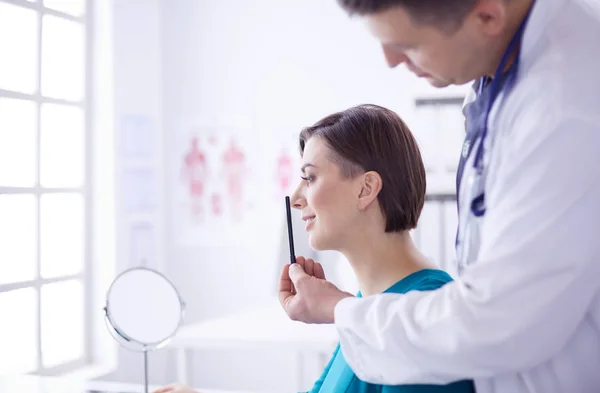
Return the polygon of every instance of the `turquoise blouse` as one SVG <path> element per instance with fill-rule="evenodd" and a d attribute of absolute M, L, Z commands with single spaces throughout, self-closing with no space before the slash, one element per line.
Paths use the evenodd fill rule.
<path fill-rule="evenodd" d="M 309 393 L 475 393 L 473 382 L 469 380 L 465 380 L 443 385 L 416 384 L 404 385 L 381 385 L 368 383 L 358 379 L 352 370 L 348 365 L 338 344 L 326 368 Z M 385 291 L 385 293 L 406 293 L 413 290 L 425 291 L 438 288 L 453 280 L 445 271 L 434 269 L 425 269 L 416 272 L 404 278 Z M 356 296 L 361 297 L 360 291 Z"/>

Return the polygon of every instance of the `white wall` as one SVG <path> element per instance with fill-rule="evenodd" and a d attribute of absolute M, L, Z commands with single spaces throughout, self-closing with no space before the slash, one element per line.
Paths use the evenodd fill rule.
<path fill-rule="evenodd" d="M 115 0 L 113 33 L 114 53 L 115 123 L 118 131 L 119 118 L 126 114 L 140 114 L 153 118 L 162 134 L 160 162 L 163 166 L 161 209 L 152 219 L 161 228 L 159 265 L 174 282 L 187 304 L 186 324 L 235 311 L 274 295 L 278 266 L 284 262 L 281 251 L 283 223 L 279 221 L 256 222 L 256 230 L 262 233 L 262 241 L 252 246 L 230 247 L 182 246 L 176 237 L 179 227 L 168 213 L 175 202 L 174 188 L 180 186 L 176 168 L 181 160 L 176 145 L 186 119 L 234 114 L 252 120 L 253 130 L 260 130 L 260 137 L 264 138 L 308 126 L 329 113 L 363 103 L 380 104 L 396 111 L 411 125 L 416 123 L 413 102 L 415 95 L 450 94 L 434 92 L 403 69 L 388 70 L 377 44 L 358 22 L 349 20 L 333 1 L 305 0 L 301 2 L 224 0 L 216 1 L 184 0 Z M 267 349 L 259 353 L 202 351 L 195 354 L 192 360 L 192 385 L 209 388 L 288 392 L 293 385 L 290 355 L 272 353 Z M 141 377 L 141 356 L 120 351 L 118 371 L 104 378 L 135 383 Z M 173 356 L 167 349 L 151 356 L 151 383 L 168 383 L 174 381 Z M 120 240 L 117 245 L 121 258 L 116 270 L 127 267 L 125 234 L 130 220 L 121 213 L 118 221 Z M 327 254 L 325 270 L 329 275 L 339 271 L 335 255 Z M 306 245 L 297 244 L 298 254 L 306 253 Z M 265 216 L 272 216 L 272 211 L 265 211 Z M 303 240 L 299 233 L 296 242 Z"/>
<path fill-rule="evenodd" d="M 164 160 L 162 146 L 162 92 L 161 75 L 162 71 L 161 24 L 161 0 L 101 0 L 109 14 L 95 22 L 104 24 L 98 32 L 109 38 L 112 55 L 111 62 L 96 63 L 96 73 L 105 76 L 96 82 L 104 83 L 96 88 L 103 93 L 103 100 L 113 106 L 99 115 L 111 114 L 110 125 L 104 117 L 97 120 L 107 125 L 100 132 L 114 132 L 113 151 L 112 162 L 97 163 L 107 167 L 114 166 L 116 201 L 116 260 L 98 260 L 103 264 L 114 264 L 109 270 L 113 276 L 134 265 L 130 258 L 131 226 L 142 223 L 156 227 L 156 242 L 152 267 L 164 272 L 165 237 L 164 230 Z M 146 168 L 155 171 L 157 180 L 149 192 L 156 193 L 157 205 L 153 211 L 141 214 L 131 214 L 127 207 L 127 200 L 130 189 L 123 183 L 125 170 L 133 168 Z M 148 162 L 131 160 L 123 155 L 123 120 L 129 116 L 145 117 L 153 124 L 154 132 L 148 134 L 147 138 L 158 154 Z M 142 383 L 143 358 L 141 354 L 119 349 L 116 371 L 100 379 Z M 164 383 L 168 376 L 167 353 L 157 352 L 150 355 L 150 383 Z M 99 333 L 106 337 L 109 333 L 105 328 Z"/>
<path fill-rule="evenodd" d="M 411 106 L 410 90 L 413 80 L 402 70 L 391 71 L 386 68 L 378 46 L 363 30 L 363 26 L 349 20 L 333 1 L 307 0 L 300 2 L 223 0 L 216 2 L 189 0 L 171 0 L 163 2 L 163 78 L 164 128 L 169 136 L 177 132 L 183 119 L 193 117 L 198 113 L 233 113 L 253 119 L 255 128 L 267 133 L 274 133 L 309 125 L 332 112 L 362 103 L 377 103 L 406 114 Z M 175 280 L 188 304 L 187 322 L 197 321 L 236 310 L 274 294 L 272 259 L 278 255 L 271 245 L 280 243 L 277 232 L 273 235 L 265 229 L 268 234 L 263 247 L 216 249 L 212 248 L 180 247 L 176 239 L 169 238 L 168 272 Z M 289 356 L 273 354 L 266 350 L 262 353 L 228 353 L 200 352 L 193 357 L 193 385 L 210 388 L 248 389 L 284 391 L 291 386 L 292 374 Z M 166 140 L 167 161 L 171 162 L 179 160 L 169 142 L 176 138 Z M 175 228 L 169 227 L 168 234 L 176 233 Z"/>

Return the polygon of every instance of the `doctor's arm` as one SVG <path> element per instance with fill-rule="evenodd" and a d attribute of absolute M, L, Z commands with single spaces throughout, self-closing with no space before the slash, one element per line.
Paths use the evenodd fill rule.
<path fill-rule="evenodd" d="M 405 295 L 384 294 L 361 299 L 351 298 L 340 300 L 335 307 L 335 323 L 340 334 L 341 348 L 348 363 L 359 378 L 375 383 L 397 384 L 412 383 L 444 383 L 465 378 L 478 378 L 531 368 L 549 359 L 565 345 L 583 319 L 600 286 L 600 164 L 600 119 L 583 119 L 577 116 L 563 116 L 563 120 L 544 129 L 544 121 L 537 122 L 536 130 L 516 129 L 511 137 L 523 139 L 504 149 L 497 179 L 487 194 L 489 203 L 482 230 L 482 242 L 477 263 L 469 267 L 460 279 L 431 292 L 412 292 Z"/>

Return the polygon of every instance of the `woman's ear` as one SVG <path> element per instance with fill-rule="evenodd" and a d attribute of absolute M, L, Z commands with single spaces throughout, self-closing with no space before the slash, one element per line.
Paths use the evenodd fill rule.
<path fill-rule="evenodd" d="M 364 211 L 369 206 L 377 199 L 378 195 L 382 188 L 382 181 L 381 177 L 377 172 L 373 171 L 369 171 L 362 175 L 361 190 L 358 199 L 358 206 L 359 210 Z"/>

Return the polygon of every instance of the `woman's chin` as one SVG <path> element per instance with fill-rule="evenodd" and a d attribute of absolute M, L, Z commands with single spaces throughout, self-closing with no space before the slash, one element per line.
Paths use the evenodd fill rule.
<path fill-rule="evenodd" d="M 319 239 L 319 237 L 312 234 L 309 234 L 309 245 L 313 250 L 318 251 L 323 251 L 328 250 L 328 249 L 322 240 L 323 239 Z"/>

